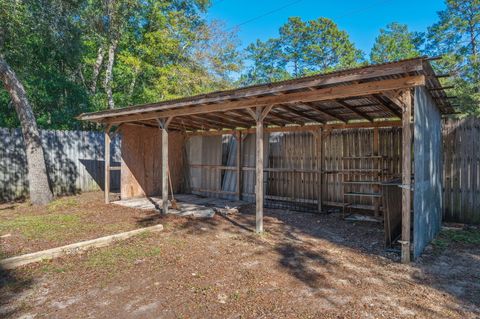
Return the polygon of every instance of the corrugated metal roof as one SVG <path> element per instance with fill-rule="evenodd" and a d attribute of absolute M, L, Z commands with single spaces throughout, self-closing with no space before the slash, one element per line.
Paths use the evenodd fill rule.
<path fill-rule="evenodd" d="M 172 123 L 172 128 L 191 130 L 201 130 L 242 127 L 247 127 L 255 125 L 253 119 L 241 109 L 235 110 L 216 110 L 218 106 L 230 103 L 242 103 L 246 105 L 264 97 L 284 96 L 286 101 L 275 105 L 273 112 L 267 116 L 265 120 L 267 125 L 276 125 L 281 126 L 286 124 L 311 122 L 316 123 L 324 123 L 332 121 L 368 119 L 398 117 L 398 112 L 393 109 L 392 102 L 385 98 L 378 99 L 372 96 L 350 96 L 340 101 L 330 100 L 315 101 L 311 98 L 309 103 L 289 103 L 288 98 L 291 94 L 348 85 L 378 81 L 404 78 L 417 75 L 425 75 L 425 84 L 443 114 L 455 112 L 449 102 L 446 94 L 433 70 L 427 57 L 419 57 L 410 59 L 387 63 L 360 67 L 273 83 L 264 84 L 229 90 L 215 92 L 161 102 L 84 114 L 80 115 L 78 119 L 99 122 L 138 122 L 148 125 L 156 125 L 155 117 L 162 118 L 162 112 L 180 109 L 192 110 L 194 107 L 210 105 L 210 111 L 200 114 L 175 117 Z M 141 115 L 140 120 L 136 120 L 136 115 Z"/>

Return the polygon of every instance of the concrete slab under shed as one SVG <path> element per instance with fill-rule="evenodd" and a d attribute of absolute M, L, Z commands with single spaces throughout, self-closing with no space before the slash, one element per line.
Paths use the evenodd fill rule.
<path fill-rule="evenodd" d="M 183 216 L 192 216 L 196 218 L 212 218 L 216 212 L 217 213 L 227 214 L 249 203 L 242 201 L 234 201 L 216 198 L 206 197 L 190 194 L 179 194 L 174 196 L 177 202 L 178 210 L 171 209 L 170 200 L 168 213 Z M 160 211 L 163 203 L 162 198 L 158 197 L 144 197 L 140 198 L 125 199 L 113 202 L 114 204 L 127 207 L 148 210 L 156 210 Z"/>

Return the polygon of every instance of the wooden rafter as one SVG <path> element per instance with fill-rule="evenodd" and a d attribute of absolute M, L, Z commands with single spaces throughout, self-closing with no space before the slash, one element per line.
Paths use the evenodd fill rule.
<path fill-rule="evenodd" d="M 349 120 L 340 115 L 335 114 L 328 110 L 326 110 L 320 107 L 313 105 L 310 103 L 301 104 L 311 108 L 317 112 L 327 116 L 330 117 L 331 117 L 345 123 Z"/>
<path fill-rule="evenodd" d="M 379 95 L 376 94 L 371 96 L 371 98 L 378 103 L 378 104 L 389 112 L 400 118 L 402 117 L 401 109 L 399 109 L 399 107 L 390 101 L 384 101 L 382 97 Z"/>
<path fill-rule="evenodd" d="M 221 122 L 224 121 L 233 125 L 235 125 L 238 127 L 242 127 L 247 128 L 252 126 L 252 123 L 244 120 L 237 117 L 232 116 L 226 113 L 209 113 L 208 116 Z"/>
<path fill-rule="evenodd" d="M 343 107 L 353 112 L 363 118 L 369 121 L 369 122 L 373 122 L 373 118 L 365 113 L 358 110 L 353 106 L 349 104 L 342 100 L 336 100 L 335 102 L 339 104 Z"/>
<path fill-rule="evenodd" d="M 192 107 L 175 107 L 174 104 L 167 109 L 136 114 L 123 115 L 121 116 L 117 114 L 113 117 L 104 118 L 103 121 L 113 123 L 119 123 L 131 121 L 136 121 L 160 117 L 181 116 L 214 112 L 221 112 L 231 110 L 270 105 L 271 104 L 275 105 L 285 103 L 300 103 L 320 101 L 340 99 L 345 99 L 354 96 L 366 96 L 387 91 L 398 89 L 409 88 L 425 84 L 425 75 L 416 75 L 395 79 L 374 81 L 370 82 L 333 87 L 311 91 L 299 92 L 273 96 L 268 96 L 236 101 L 226 101 L 222 103 L 203 105 Z M 80 119 L 89 120 L 94 120 L 95 114 L 90 115 L 86 114 Z"/>
<path fill-rule="evenodd" d="M 287 111 L 296 115 L 307 120 L 308 122 L 312 122 L 313 121 L 318 122 L 324 124 L 325 122 L 324 120 L 317 117 L 312 116 L 308 114 L 305 114 L 305 112 L 295 109 L 293 106 L 289 105 L 282 105 L 281 107 Z"/>
<path fill-rule="evenodd" d="M 234 129 L 238 126 L 229 121 L 224 119 L 221 121 L 213 119 L 212 119 L 210 115 L 206 116 L 205 114 L 204 116 L 192 115 L 191 117 L 195 119 L 197 119 L 202 122 L 204 121 L 211 124 L 215 125 L 218 128 L 222 129 L 223 128 L 227 128 Z"/>
<path fill-rule="evenodd" d="M 288 117 L 282 114 L 279 114 L 276 110 L 272 110 L 269 114 L 268 116 L 274 117 L 285 122 L 287 123 L 285 124 L 292 123 L 302 125 L 306 123 L 304 121 L 292 120 L 292 118 L 290 117 Z M 278 107 L 277 110 L 279 109 Z"/>

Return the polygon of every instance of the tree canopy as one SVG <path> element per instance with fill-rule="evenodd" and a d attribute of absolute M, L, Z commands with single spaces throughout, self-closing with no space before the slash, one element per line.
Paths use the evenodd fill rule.
<path fill-rule="evenodd" d="M 337 25 L 331 20 L 326 18 L 318 18 L 317 20 L 305 21 L 298 17 L 291 17 L 279 30 L 279 37 L 270 39 L 264 42 L 259 40 L 247 47 L 247 59 L 252 62 L 242 77 L 241 84 L 249 84 L 275 81 L 294 77 L 298 77 L 317 72 L 324 72 L 356 66 L 363 61 L 363 53 L 354 46 L 346 32 L 339 29 Z"/>
<path fill-rule="evenodd" d="M 40 127 L 56 129 L 87 128 L 89 124 L 77 122 L 74 117 L 80 113 L 152 102 L 238 86 L 275 81 L 357 66 L 367 62 L 380 63 L 422 55 L 443 56 L 434 66 L 439 73 L 450 73 L 453 78 L 444 80 L 445 85 L 455 84 L 455 88 L 449 93 L 459 97 L 455 102 L 464 113 L 480 115 L 480 63 L 478 42 L 480 31 L 480 0 L 446 0 L 446 9 L 438 13 L 438 21 L 423 32 L 413 32 L 404 24 L 393 22 L 380 29 L 367 59 L 351 40 L 347 32 L 339 28 L 334 21 L 322 17 L 308 21 L 292 16 L 278 31 L 278 36 L 246 44 L 245 50 L 241 50 L 236 30 L 228 29 L 222 21 L 209 21 L 205 15 L 211 4 L 209 0 L 0 0 L 0 55 L 10 66 L 24 86 Z M 19 123 L 11 98 L 5 89 L 0 91 L 0 127 L 17 127 Z"/>
<path fill-rule="evenodd" d="M 370 60 L 374 63 L 382 63 L 415 57 L 421 55 L 421 53 L 424 35 L 422 33 L 410 32 L 407 25 L 393 22 L 395 23 L 388 24 L 385 29 L 380 29 L 380 35 L 376 38 L 370 54 Z"/>
<path fill-rule="evenodd" d="M 236 33 L 224 31 L 226 26 L 219 22 L 207 22 L 203 14 L 210 4 L 208 0 L 57 0 L 45 1 L 23 0 L 0 0 L 0 53 L 16 72 L 25 87 L 34 110 L 39 126 L 58 129 L 77 128 L 84 124 L 73 119 L 79 113 L 161 100 L 226 88 L 232 85 L 231 73 L 240 71 L 241 62 Z M 3 89 L 0 93 L 0 126 L 15 127 L 19 123 L 8 94 Z"/>

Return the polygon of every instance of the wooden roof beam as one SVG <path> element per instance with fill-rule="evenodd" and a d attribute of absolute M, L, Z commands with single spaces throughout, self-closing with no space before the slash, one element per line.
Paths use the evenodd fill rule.
<path fill-rule="evenodd" d="M 311 108 L 316 111 L 324 115 L 331 117 L 340 121 L 344 123 L 347 123 L 348 121 L 347 119 L 339 115 L 337 115 L 327 110 L 325 110 L 320 107 L 313 105 L 310 103 L 305 103 L 301 104 Z"/>
<path fill-rule="evenodd" d="M 219 127 L 233 129 L 237 128 L 237 125 L 232 123 L 231 122 L 226 120 L 218 121 L 214 119 L 210 118 L 210 116 L 202 115 L 204 116 L 192 115 L 190 116 L 201 121 L 204 121 L 210 123 Z"/>
<path fill-rule="evenodd" d="M 305 119 L 309 122 L 315 121 L 320 123 L 325 124 L 325 121 L 316 117 L 313 117 L 307 114 L 306 113 L 296 109 L 289 105 L 282 105 L 281 107 L 292 113 Z"/>
<path fill-rule="evenodd" d="M 251 109 L 253 108 L 247 108 L 243 110 L 232 111 L 243 116 L 247 116 L 250 118 L 255 119 L 256 115 L 254 110 Z M 278 126 L 284 126 L 284 124 L 282 123 L 280 123 L 271 119 L 265 119 L 264 117 L 264 123 L 268 125 L 272 125 L 271 124 Z M 243 113 L 243 111 L 246 111 L 248 114 Z M 255 125 L 254 123 L 253 125 Z"/>
<path fill-rule="evenodd" d="M 248 128 L 252 126 L 252 123 L 238 118 L 233 116 L 226 113 L 208 113 L 208 117 L 209 117 L 221 122 L 225 121 L 225 122 L 233 124 L 237 126 L 238 127 Z M 206 113 L 204 116 L 207 115 Z"/>
<path fill-rule="evenodd" d="M 154 118 L 176 116 L 180 116 L 213 112 L 220 112 L 238 109 L 244 109 L 249 107 L 262 106 L 274 104 L 323 101 L 327 100 L 344 99 L 356 96 L 366 96 L 392 90 L 409 88 L 425 84 L 425 75 L 416 75 L 395 79 L 383 80 L 332 87 L 310 91 L 301 92 L 286 94 L 275 96 L 270 96 L 217 104 L 206 105 L 191 107 L 175 107 L 173 105 L 160 111 L 142 112 L 144 114 L 130 114 L 122 116 L 116 114 L 115 117 L 102 119 L 102 122 L 115 123 L 119 123 L 131 121 L 136 121 Z M 86 114 L 80 118 L 86 120 L 93 120 L 99 114 Z"/>
<path fill-rule="evenodd" d="M 375 101 L 382 107 L 388 111 L 392 113 L 396 116 L 400 118 L 401 118 L 402 114 L 400 109 L 398 109 L 398 106 L 392 103 L 389 102 L 391 101 L 384 101 L 380 95 L 374 94 L 371 98 Z"/>
<path fill-rule="evenodd" d="M 222 128 L 218 128 L 220 127 L 210 125 L 200 122 L 199 122 L 187 117 L 179 117 L 181 118 L 176 118 L 175 120 L 178 126 L 177 120 L 178 121 L 180 126 L 188 126 L 195 129 L 204 130 L 208 130 L 212 129 L 217 130 Z"/>
<path fill-rule="evenodd" d="M 286 124 L 295 124 L 304 125 L 305 123 L 304 121 L 294 120 L 290 117 L 285 116 L 282 114 L 277 113 L 273 108 L 269 113 L 268 116 L 271 116 L 287 122 Z"/>
<path fill-rule="evenodd" d="M 369 122 L 373 122 L 373 118 L 365 113 L 358 110 L 353 106 L 349 104 L 342 100 L 336 100 L 335 102 L 341 105 L 345 108 L 353 112 L 358 115 L 364 119 L 368 120 Z"/>

